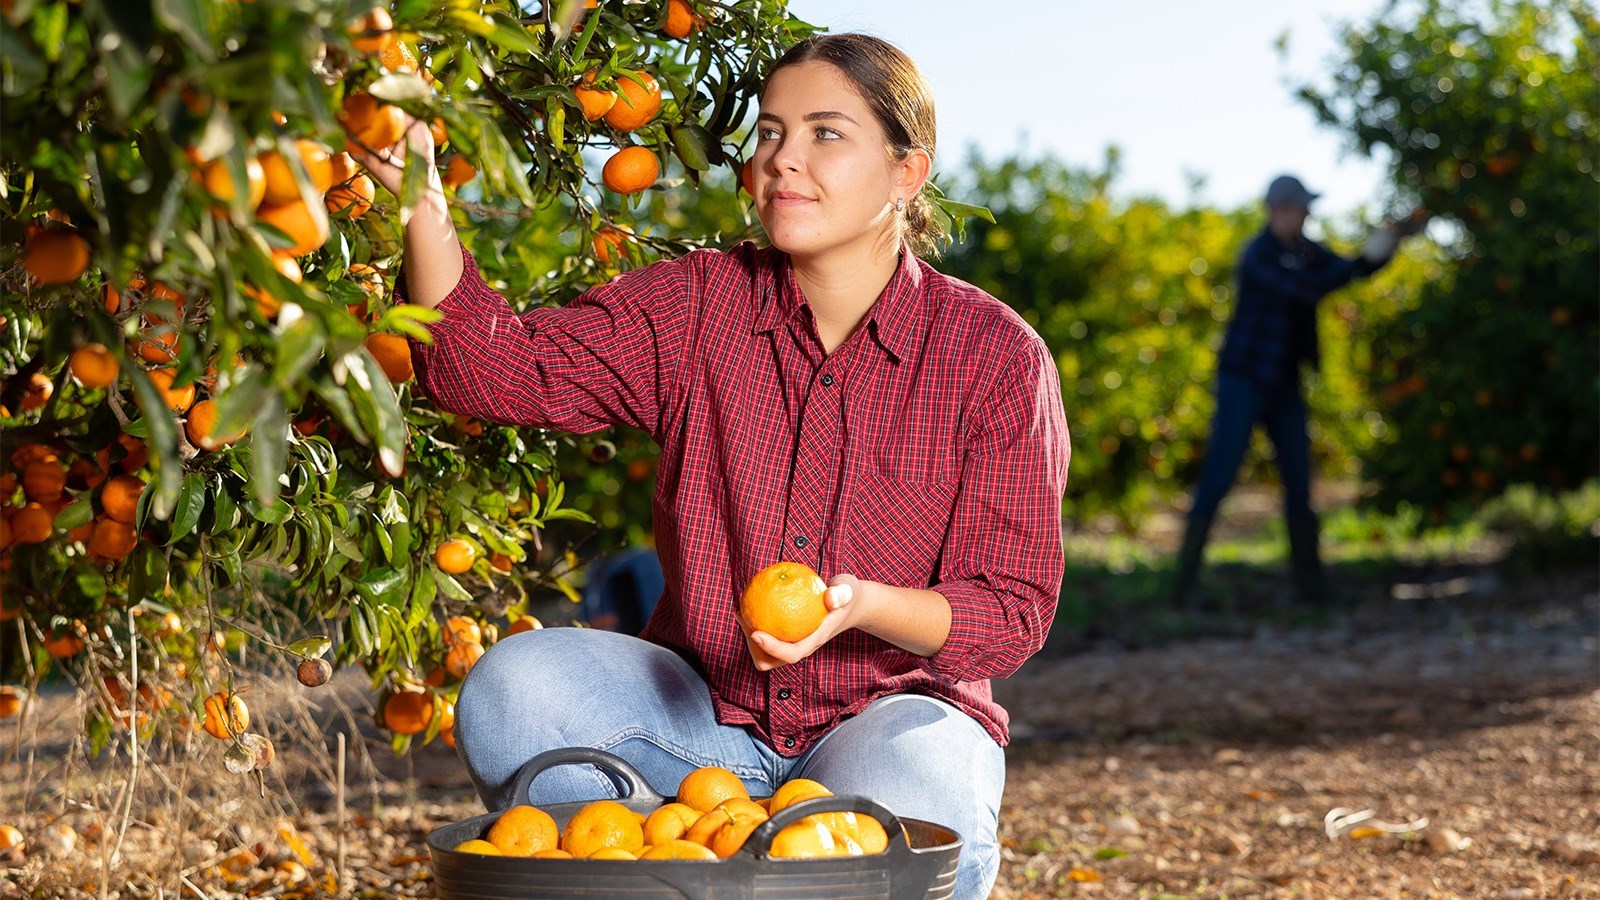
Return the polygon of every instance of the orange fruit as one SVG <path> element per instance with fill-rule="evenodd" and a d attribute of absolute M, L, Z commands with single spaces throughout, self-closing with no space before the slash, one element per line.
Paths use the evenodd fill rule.
<path fill-rule="evenodd" d="M 352 179 L 363 172 L 348 151 L 339 151 L 329 156 L 331 186 L 338 186 Z"/>
<path fill-rule="evenodd" d="M 602 179 L 607 188 L 622 195 L 642 192 L 654 184 L 660 175 L 660 164 L 654 153 L 648 148 L 640 146 L 629 146 L 617 151 L 608 158 L 602 169 Z"/>
<path fill-rule="evenodd" d="M 455 188 L 467 183 L 476 177 L 477 171 L 463 155 L 457 153 L 450 158 L 445 170 L 441 175 L 442 183 L 450 187 Z"/>
<path fill-rule="evenodd" d="M 34 372 L 29 378 L 25 393 L 21 405 L 24 410 L 37 410 L 43 408 L 53 394 L 54 386 L 50 379 L 42 373 Z"/>
<path fill-rule="evenodd" d="M 76 349 L 70 357 L 69 368 L 74 378 L 85 388 L 103 388 L 114 384 L 118 375 L 118 361 L 105 345 L 98 343 L 90 343 Z"/>
<path fill-rule="evenodd" d="M 24 491 L 28 498 L 43 503 L 52 503 L 62 496 L 66 479 L 66 471 L 57 460 L 41 460 L 30 464 L 24 469 L 22 483 Z"/>
<path fill-rule="evenodd" d="M 812 858 L 838 855 L 839 845 L 830 831 L 817 817 L 811 816 L 789 825 L 774 837 L 769 855 L 776 858 Z"/>
<path fill-rule="evenodd" d="M 699 30 L 705 23 L 704 17 L 700 16 L 686 0 L 669 0 L 663 31 L 669 37 L 682 39 Z"/>
<path fill-rule="evenodd" d="M 356 149 L 369 148 L 374 151 L 389 148 L 398 142 L 404 133 L 405 121 L 403 112 L 400 108 L 383 103 L 368 93 L 358 92 L 345 97 L 338 119 Z M 351 144 L 347 142 L 347 149 L 351 149 Z"/>
<path fill-rule="evenodd" d="M 447 127 L 443 118 L 437 117 L 432 120 L 429 126 L 430 134 L 434 142 L 436 150 L 443 149 L 448 142 L 449 138 Z"/>
<path fill-rule="evenodd" d="M 453 848 L 455 852 L 470 853 L 485 855 L 505 855 L 493 844 L 483 839 L 473 839 L 462 843 Z"/>
<path fill-rule="evenodd" d="M 164 403 L 174 412 L 183 413 L 191 406 L 195 398 L 195 387 L 191 384 L 180 387 L 173 387 L 177 370 L 170 368 L 157 368 L 147 373 L 162 397 Z"/>
<path fill-rule="evenodd" d="M 171 363 L 176 357 L 179 340 L 178 327 L 159 318 L 153 320 L 146 318 L 147 328 L 141 335 L 136 346 L 137 353 L 144 361 L 159 364 Z"/>
<path fill-rule="evenodd" d="M 368 54 L 381 53 L 389 47 L 394 40 L 394 24 L 388 9 L 378 5 L 350 22 L 347 30 L 351 37 L 352 47 L 359 52 Z"/>
<path fill-rule="evenodd" d="M 732 821 L 732 816 L 727 810 L 719 808 L 705 813 L 698 818 L 683 835 L 683 839 L 709 847 L 719 829 L 724 825 Z"/>
<path fill-rule="evenodd" d="M 556 848 L 559 841 L 559 831 L 553 818 L 542 810 L 530 805 L 517 805 L 509 808 L 498 817 L 488 831 L 487 840 L 507 856 L 528 856 L 541 851 Z"/>
<path fill-rule="evenodd" d="M 27 239 L 23 254 L 23 264 L 26 271 L 40 284 L 47 285 L 69 283 L 80 277 L 87 268 L 90 258 L 90 247 L 87 241 L 74 231 L 67 229 L 49 229 L 34 234 Z"/>
<path fill-rule="evenodd" d="M 645 843 L 654 847 L 658 847 L 683 837 L 700 817 L 701 813 L 688 805 L 680 802 L 673 802 L 662 805 L 650 813 L 642 827 L 643 837 Z"/>
<path fill-rule="evenodd" d="M 397 40 L 392 40 L 378 52 L 380 64 L 386 71 L 397 72 L 418 72 L 420 68 L 418 59 L 411 47 L 403 41 Z"/>
<path fill-rule="evenodd" d="M 430 695 L 422 691 L 410 690 L 400 690 L 390 695 L 383 705 L 383 726 L 398 734 L 413 735 L 425 731 L 433 715 L 433 703 Z"/>
<path fill-rule="evenodd" d="M 503 573 L 510 573 L 512 566 L 512 560 L 507 554 L 496 552 L 491 555 L 490 560 L 490 567 L 496 571 Z"/>
<path fill-rule="evenodd" d="M 532 858 L 549 859 L 574 859 L 573 855 L 561 849 L 552 849 L 534 853 Z"/>
<path fill-rule="evenodd" d="M 43 644 L 44 648 L 51 657 L 58 659 L 70 658 L 79 654 L 86 648 L 86 643 L 82 634 L 82 624 L 74 623 L 72 627 L 55 630 L 46 638 Z"/>
<path fill-rule="evenodd" d="M 196 403 L 189 411 L 186 422 L 186 433 L 191 444 L 205 450 L 214 450 L 233 443 L 242 438 L 247 431 L 243 428 L 232 434 L 217 436 L 215 430 L 218 414 L 215 402 L 209 398 Z"/>
<path fill-rule="evenodd" d="M 527 631 L 542 629 L 542 623 L 536 617 L 525 615 L 510 623 L 507 633 L 507 636 L 512 635 Z"/>
<path fill-rule="evenodd" d="M 460 574 L 469 570 L 475 561 L 476 551 L 472 545 L 461 539 L 451 539 L 440 544 L 434 554 L 435 563 L 443 571 L 450 574 Z"/>
<path fill-rule="evenodd" d="M 236 183 L 226 160 L 219 158 L 204 164 L 195 170 L 196 177 L 212 197 L 224 204 L 230 204 L 236 195 Z M 251 157 L 246 159 L 245 168 L 247 191 L 245 209 L 253 211 L 262 203 L 268 184 L 263 165 L 259 159 Z"/>
<path fill-rule="evenodd" d="M 602 264 L 610 265 L 614 259 L 619 260 L 625 256 L 625 246 L 631 237 L 631 233 L 624 229 L 608 225 L 597 230 L 592 239 L 592 244 L 595 256 Z"/>
<path fill-rule="evenodd" d="M 124 472 L 131 473 L 142 469 L 147 465 L 149 454 L 148 449 L 143 441 L 126 433 L 117 435 L 117 443 L 127 451 L 120 464 Z"/>
<path fill-rule="evenodd" d="M 101 489 L 100 502 L 105 515 L 117 521 L 130 524 L 135 521 L 138 501 L 146 484 L 138 478 L 127 474 L 110 477 Z"/>
<path fill-rule="evenodd" d="M 709 847 L 718 858 L 729 858 L 741 849 L 751 833 L 769 817 L 757 807 L 753 811 L 729 812 L 730 819 L 719 828 L 712 837 Z"/>
<path fill-rule="evenodd" d="M 38 544 L 48 539 L 52 535 L 55 513 L 36 502 L 30 502 L 17 511 L 10 519 L 11 544 Z"/>
<path fill-rule="evenodd" d="M 402 384 L 415 376 L 408 340 L 402 336 L 385 333 L 372 333 L 365 340 L 366 349 L 376 360 L 392 384 Z"/>
<path fill-rule="evenodd" d="M 761 570 L 747 586 L 741 599 L 741 609 L 749 625 L 755 630 L 767 633 L 785 643 L 799 641 L 815 631 L 828 612 L 824 599 L 827 586 L 816 572 L 804 564 L 795 562 L 780 562 Z"/>
<path fill-rule="evenodd" d="M 217 692 L 206 699 L 204 703 L 204 717 L 203 728 L 209 734 L 219 739 L 228 739 L 236 735 L 242 734 L 249 725 L 250 717 L 248 708 L 239 694 L 227 692 Z"/>
<path fill-rule="evenodd" d="M 371 209 L 376 187 L 369 175 L 359 174 L 342 183 L 337 184 L 326 193 L 324 199 L 325 205 L 330 213 L 348 218 L 358 218 L 364 215 Z"/>
<path fill-rule="evenodd" d="M 582 858 L 597 860 L 622 860 L 631 861 L 639 858 L 636 854 L 619 847 L 603 847 Z"/>
<path fill-rule="evenodd" d="M 481 644 L 473 642 L 461 642 L 452 647 L 446 655 L 445 668 L 449 674 L 457 678 L 465 678 L 477 661 L 484 655 L 485 651 Z"/>
<path fill-rule="evenodd" d="M 0 851 L 5 851 L 24 846 L 25 841 L 22 832 L 14 826 L 7 824 L 0 824 Z"/>
<path fill-rule="evenodd" d="M 258 312 L 265 318 L 275 318 L 281 311 L 284 300 L 269 288 L 252 285 L 247 285 L 244 291 L 255 300 Z M 273 265 L 280 275 L 292 282 L 298 284 L 303 282 L 303 272 L 297 261 L 288 252 L 276 251 L 272 255 Z M 214 384 L 216 377 L 215 361 L 207 371 L 208 384 Z"/>
<path fill-rule="evenodd" d="M 0 719 L 13 717 L 20 711 L 22 703 L 22 696 L 16 689 L 10 686 L 0 686 Z"/>
<path fill-rule="evenodd" d="M 837 843 L 845 847 L 850 855 L 871 855 L 885 852 L 888 845 L 888 836 L 882 824 L 869 815 L 859 815 L 853 812 L 822 813 L 816 816 L 834 835 Z"/>
<path fill-rule="evenodd" d="M 288 237 L 288 245 L 280 248 L 289 255 L 297 257 L 306 255 L 322 247 L 329 237 L 329 223 L 325 206 L 321 204 L 309 205 L 302 200 L 298 199 L 286 203 L 264 205 L 257 211 L 257 221 L 272 226 Z"/>
<path fill-rule="evenodd" d="M 652 846 L 637 858 L 641 859 L 716 860 L 718 855 L 703 845 L 680 839 Z"/>
<path fill-rule="evenodd" d="M 714 766 L 697 768 L 683 778 L 678 788 L 676 800 L 704 813 L 717 807 L 726 800 L 733 798 L 749 799 L 748 791 L 738 777 L 725 768 Z"/>
<path fill-rule="evenodd" d="M 740 170 L 740 187 L 747 194 L 753 197 L 754 195 L 753 177 L 754 173 L 754 159 L 749 159 L 744 162 Z"/>
<path fill-rule="evenodd" d="M 300 186 L 293 168 L 278 150 L 273 150 L 260 155 L 259 162 L 265 179 L 263 202 L 268 205 L 284 204 L 301 199 Z M 317 192 L 324 192 L 334 183 L 332 162 L 329 149 L 318 142 L 299 138 L 296 142 L 296 149 L 306 173 Z"/>
<path fill-rule="evenodd" d="M 774 814 L 798 802 L 819 797 L 832 796 L 832 792 L 820 783 L 809 779 L 798 778 L 787 781 L 777 789 L 769 800 L 768 809 Z"/>
<path fill-rule="evenodd" d="M 102 304 L 108 314 L 115 315 L 120 306 L 120 293 L 111 283 L 107 283 L 102 286 L 101 293 Z"/>
<path fill-rule="evenodd" d="M 482 629 L 478 623 L 468 616 L 451 616 L 446 622 L 443 633 L 443 637 L 446 644 L 452 646 L 458 643 L 482 643 L 483 637 Z"/>
<path fill-rule="evenodd" d="M 616 801 L 600 800 L 586 805 L 569 820 L 561 836 L 560 848 L 579 858 L 590 857 L 598 851 L 610 848 L 627 852 L 630 859 L 644 844 L 641 825 L 634 812 Z"/>
<path fill-rule="evenodd" d="M 605 119 L 612 127 L 625 132 L 633 131 L 654 119 L 660 110 L 662 102 L 659 83 L 647 72 L 641 70 L 631 73 L 643 82 L 642 86 L 626 73 L 619 73 L 616 79 L 618 97 L 615 103 L 605 114 Z"/>
<path fill-rule="evenodd" d="M 593 87 L 596 72 L 591 70 L 578 85 L 574 87 L 574 93 L 583 111 L 585 120 L 594 121 L 603 118 L 616 104 L 618 96 L 615 91 Z"/>

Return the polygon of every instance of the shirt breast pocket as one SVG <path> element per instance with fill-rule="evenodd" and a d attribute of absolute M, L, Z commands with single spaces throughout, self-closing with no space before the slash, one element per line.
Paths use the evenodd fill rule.
<path fill-rule="evenodd" d="M 848 527 L 853 555 L 876 572 L 875 580 L 904 587 L 927 587 L 934 581 L 941 552 L 954 509 L 960 483 L 953 473 L 901 467 L 893 470 L 882 466 L 867 466 L 859 475 L 850 508 Z"/>

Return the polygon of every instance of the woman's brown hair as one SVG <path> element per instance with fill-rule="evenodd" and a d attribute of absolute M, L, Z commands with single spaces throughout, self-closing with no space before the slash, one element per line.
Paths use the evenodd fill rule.
<path fill-rule="evenodd" d="M 810 37 L 789 48 L 776 62 L 767 77 L 789 66 L 807 62 L 825 62 L 841 72 L 866 102 L 886 136 L 888 153 L 895 161 L 903 160 L 913 150 L 921 149 L 933 158 L 936 146 L 936 117 L 931 89 L 913 61 L 895 46 L 879 38 L 859 33 L 839 33 Z M 902 213 L 905 237 L 917 255 L 936 256 L 947 233 L 942 223 L 934 216 L 926 185 L 917 196 L 909 198 Z"/>

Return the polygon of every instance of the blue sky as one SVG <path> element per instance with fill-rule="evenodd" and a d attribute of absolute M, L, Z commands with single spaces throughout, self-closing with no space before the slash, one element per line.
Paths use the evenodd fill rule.
<path fill-rule="evenodd" d="M 939 114 L 940 169 L 958 165 L 972 144 L 991 159 L 1023 150 L 1035 155 L 1047 151 L 1072 163 L 1099 166 L 1110 143 L 1122 148 L 1119 193 L 1151 193 L 1180 204 L 1190 198 L 1190 174 L 1206 178 L 1200 200 L 1227 206 L 1256 201 L 1274 173 L 1292 171 L 1323 196 L 1314 213 L 1339 216 L 1365 204 L 1376 209 L 1381 205 L 1384 167 L 1345 149 L 1340 133 L 1317 125 L 1310 109 L 1294 99 L 1291 85 L 1326 70 L 1336 50 L 1336 23 L 1369 21 L 1384 0 L 1122 0 L 1118 2 L 1063 2 L 916 0 L 791 0 L 789 10 L 800 18 L 838 31 L 859 29 L 893 41 L 915 59 L 933 86 Z M 1289 54 L 1281 59 L 1274 43 L 1287 31 Z"/>

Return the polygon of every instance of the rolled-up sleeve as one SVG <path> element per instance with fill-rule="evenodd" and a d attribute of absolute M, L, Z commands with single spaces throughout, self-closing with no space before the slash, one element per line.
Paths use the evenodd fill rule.
<path fill-rule="evenodd" d="M 1008 676 L 1043 645 L 1055 612 L 1064 569 L 1061 511 L 1070 454 L 1070 442 L 1054 360 L 1041 340 L 1033 335 L 1000 371 L 978 411 L 943 552 L 938 581 L 932 588 L 949 600 L 952 622 L 946 643 L 923 665 L 940 678 L 959 681 Z"/>
<path fill-rule="evenodd" d="M 459 282 L 437 307 L 443 318 L 429 326 L 432 343 L 411 342 L 420 387 L 443 409 L 506 423 L 584 433 L 615 425 L 630 425 L 654 433 L 673 373 L 678 370 L 689 325 L 692 260 L 666 260 L 617 277 L 582 294 L 564 307 L 539 307 L 518 315 L 504 297 L 485 283 L 472 256 L 463 248 L 464 272 Z"/>

